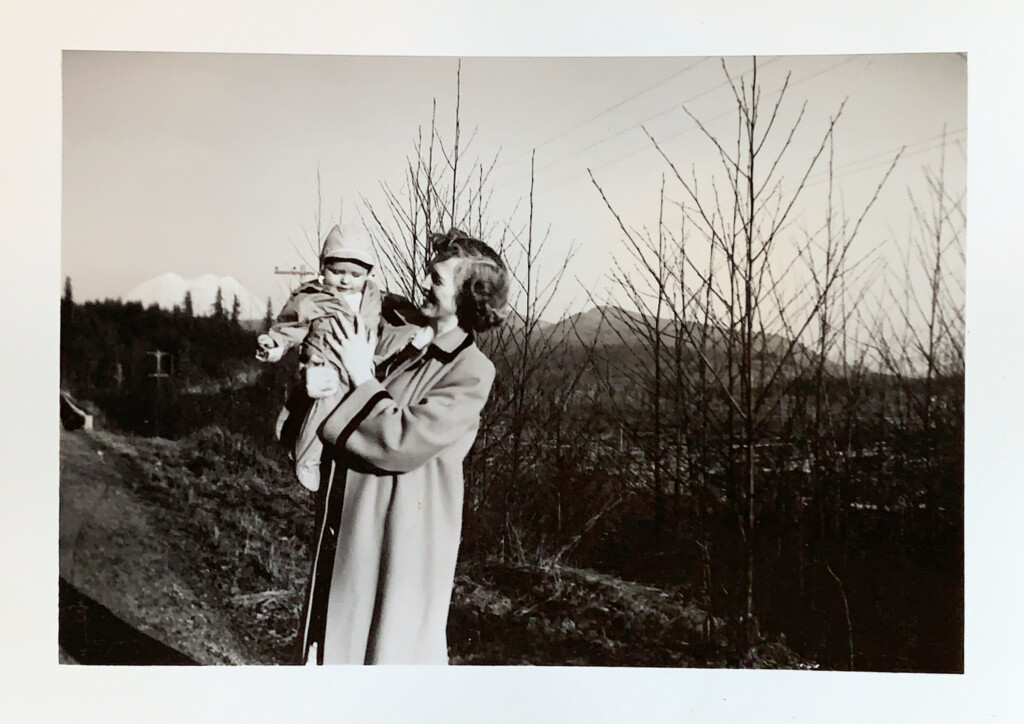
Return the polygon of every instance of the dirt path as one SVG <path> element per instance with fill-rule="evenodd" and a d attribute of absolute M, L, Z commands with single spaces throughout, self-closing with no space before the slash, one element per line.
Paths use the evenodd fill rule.
<path fill-rule="evenodd" d="M 245 663 L 243 648 L 218 611 L 217 602 L 206 592 L 187 586 L 181 573 L 190 559 L 187 539 L 157 522 L 161 517 L 152 505 L 136 497 L 124 478 L 133 472 L 130 458 L 114 450 L 101 434 L 62 431 L 60 439 L 60 534 L 59 553 L 61 578 L 138 630 L 170 646 L 202 664 Z M 60 661 L 73 661 L 71 655 L 61 650 Z"/>

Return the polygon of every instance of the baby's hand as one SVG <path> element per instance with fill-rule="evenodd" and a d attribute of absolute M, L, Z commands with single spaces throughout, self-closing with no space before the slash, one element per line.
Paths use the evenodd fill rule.
<path fill-rule="evenodd" d="M 256 359 L 263 362 L 275 362 L 281 359 L 284 351 L 269 335 L 261 334 L 257 339 L 258 349 L 256 353 Z"/>

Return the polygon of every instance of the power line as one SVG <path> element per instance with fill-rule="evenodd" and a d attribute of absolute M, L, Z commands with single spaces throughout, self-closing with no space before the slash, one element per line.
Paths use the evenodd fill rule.
<path fill-rule="evenodd" d="M 639 127 L 646 123 L 679 109 L 690 103 L 723 87 L 730 83 L 730 79 L 727 79 L 681 102 L 675 102 L 670 106 L 627 127 L 589 144 L 560 158 L 540 166 L 537 170 L 548 170 L 586 151 L 603 144 Z M 520 176 L 496 187 L 495 191 L 519 182 L 527 177 Z M 775 58 L 763 64 L 762 68 L 780 59 Z M 753 69 L 740 74 L 737 78 L 741 78 L 751 73 Z"/>
<path fill-rule="evenodd" d="M 594 171 L 610 167 L 651 147 L 647 144 L 598 166 L 589 170 Z M 856 59 L 858 56 L 852 56 L 789 85 L 792 87 L 835 69 L 844 64 Z M 577 173 L 552 185 L 542 185 L 538 190 L 548 192 L 561 187 L 582 176 L 582 173 Z M 840 168 L 848 167 L 877 157 L 895 154 L 901 147 L 843 164 Z M 678 137 L 697 129 L 699 126 L 693 125 L 659 141 L 661 145 Z M 913 142 L 905 147 L 914 146 L 941 138 L 943 133 L 932 137 Z M 703 121 L 703 123 L 709 123 L 734 113 L 732 109 Z M 967 131 L 965 127 L 945 134 L 947 137 Z M 904 153 L 904 157 L 910 157 L 933 149 L 929 148 L 909 154 Z M 844 174 L 838 174 L 835 179 L 859 171 L 855 170 Z M 782 92 L 780 88 L 771 95 L 777 95 Z M 809 178 L 818 178 L 820 174 L 814 174 Z"/>
<path fill-rule="evenodd" d="M 845 177 L 891 163 L 891 158 L 900 149 L 893 150 L 848 163 L 836 168 L 849 168 L 849 170 L 839 174 L 833 174 L 834 179 Z M 901 160 L 914 157 L 928 152 L 937 150 L 949 144 L 949 139 L 902 155 Z M 808 177 L 805 187 L 819 184 L 826 180 L 830 174 L 826 169 Z M 859 168 L 850 168 L 852 166 L 856 166 L 864 162 L 886 154 L 890 156 L 874 162 Z M 917 145 L 922 142 L 918 142 L 911 145 Z"/>
<path fill-rule="evenodd" d="M 752 68 L 736 76 L 731 76 L 718 84 L 685 100 L 633 124 L 632 125 L 550 163 L 541 166 L 538 170 L 548 170 L 582 153 L 639 127 L 674 110 L 681 108 L 706 95 L 726 86 L 735 81 L 749 75 L 753 72 Z M 860 56 L 847 56 L 827 67 L 788 85 L 788 89 L 824 74 L 831 72 L 844 65 L 860 58 Z M 589 170 L 597 170 L 614 165 L 651 147 L 645 145 Z M 721 113 L 706 119 L 705 124 L 736 113 L 734 107 L 730 104 L 730 108 Z M 698 125 L 694 124 L 664 139 L 664 143 L 697 129 Z M 542 187 L 542 190 L 549 191 L 559 187 L 583 175 L 578 173 L 554 185 Z M 759 70 L 779 61 L 782 57 L 774 57 L 758 66 Z M 781 88 L 769 94 L 769 98 L 783 93 Z M 517 179 L 497 187 L 500 189 L 522 179 Z"/>
<path fill-rule="evenodd" d="M 951 140 L 957 140 L 953 137 L 962 135 L 967 129 L 963 127 L 952 131 L 948 131 L 898 147 L 893 148 L 836 166 L 834 170 L 844 169 L 864 162 L 881 158 L 887 162 L 898 152 L 902 149 L 905 151 L 919 145 L 942 139 Z M 946 144 L 944 142 L 935 146 L 909 153 L 904 153 L 902 157 L 911 157 L 927 150 L 941 147 Z M 828 174 L 828 170 L 810 175 L 809 180 Z M 880 165 L 880 163 L 870 166 Z"/>
<path fill-rule="evenodd" d="M 829 67 L 814 73 L 796 82 L 789 84 L 790 88 L 810 80 L 825 73 L 830 72 L 843 65 L 854 60 L 857 56 L 850 56 Z M 650 148 L 648 144 L 627 153 L 611 161 L 591 169 L 591 171 L 598 170 L 614 165 L 630 157 Z M 698 129 L 698 125 L 694 124 L 662 139 L 662 144 Z M 702 121 L 702 123 L 707 124 L 725 117 L 733 115 L 735 111 L 734 106 L 725 111 Z M 769 94 L 769 98 L 782 94 L 781 88 Z M 762 68 L 780 59 L 774 58 L 761 66 Z M 729 83 L 728 79 L 716 88 Z M 753 71 L 748 71 L 737 77 L 741 77 Z M 633 127 L 637 127 L 648 121 L 644 121 Z M 546 188 L 545 190 L 550 190 L 558 186 Z M 684 101 L 684 105 L 692 100 Z"/>
<path fill-rule="evenodd" d="M 701 63 L 706 62 L 710 58 L 701 58 L 688 66 L 614 104 L 583 121 L 569 128 L 564 130 L 533 147 L 530 152 L 525 152 L 503 163 L 508 164 L 528 156 L 534 151 L 570 133 L 575 131 L 620 107 L 686 73 Z"/>

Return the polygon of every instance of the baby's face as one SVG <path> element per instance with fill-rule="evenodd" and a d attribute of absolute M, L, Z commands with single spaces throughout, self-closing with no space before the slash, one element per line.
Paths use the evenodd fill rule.
<path fill-rule="evenodd" d="M 322 272 L 325 283 L 343 293 L 349 293 L 363 291 L 369 272 L 367 268 L 355 262 L 347 261 L 329 260 L 323 265 Z"/>

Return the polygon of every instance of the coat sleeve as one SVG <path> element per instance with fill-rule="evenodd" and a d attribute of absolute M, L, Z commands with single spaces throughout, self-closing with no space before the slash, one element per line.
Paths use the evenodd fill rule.
<path fill-rule="evenodd" d="M 300 344 L 307 338 L 312 323 L 327 316 L 347 313 L 347 309 L 342 302 L 318 287 L 308 284 L 293 293 L 280 312 L 275 323 L 267 333 L 278 345 L 287 350 Z"/>
<path fill-rule="evenodd" d="M 296 323 L 277 323 L 265 333 L 273 339 L 277 346 L 282 348 L 286 351 L 300 344 L 308 332 L 308 324 L 295 322 Z"/>
<path fill-rule="evenodd" d="M 277 345 L 287 350 L 302 342 L 309 330 L 309 325 L 311 318 L 310 312 L 315 309 L 315 303 L 311 302 L 307 289 L 303 288 L 293 293 L 289 298 L 279 314 L 275 323 L 267 332 Z"/>
<path fill-rule="evenodd" d="M 456 365 L 434 388 L 425 393 L 421 399 L 405 408 L 398 406 L 388 393 L 385 387 L 375 380 L 368 381 L 354 389 L 327 418 L 322 429 L 322 436 L 327 444 L 339 448 L 380 470 L 396 473 L 406 473 L 418 468 L 453 444 L 476 427 L 494 379 L 494 369 L 491 363 L 471 360 L 470 364 Z"/>

